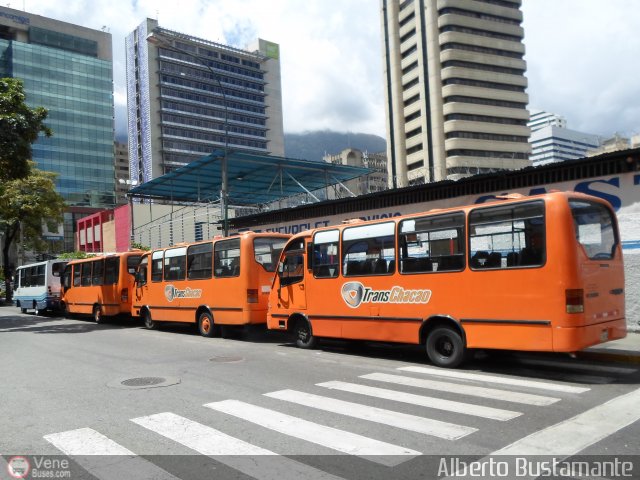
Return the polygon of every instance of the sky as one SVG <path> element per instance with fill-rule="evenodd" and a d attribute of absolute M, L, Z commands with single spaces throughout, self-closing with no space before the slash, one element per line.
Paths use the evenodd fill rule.
<path fill-rule="evenodd" d="M 379 0 L 6 0 L 4 6 L 96 29 L 106 28 L 112 35 L 114 63 L 114 93 L 117 135 L 126 132 L 125 37 L 148 17 L 157 19 L 161 27 L 242 48 L 248 47 L 258 37 L 280 44 L 284 131 L 290 133 L 327 129 L 341 132 L 370 133 L 385 137 L 385 120 Z M 640 21 L 639 0 L 523 0 L 523 7 L 529 102 L 529 109 L 539 109 L 565 116 L 571 129 L 606 136 L 616 134 L 631 135 L 640 133 L 640 36 L 637 31 Z"/>

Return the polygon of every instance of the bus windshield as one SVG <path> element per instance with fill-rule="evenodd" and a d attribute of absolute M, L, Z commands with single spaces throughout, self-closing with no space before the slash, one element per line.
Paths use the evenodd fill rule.
<path fill-rule="evenodd" d="M 262 265 L 265 270 L 269 272 L 273 272 L 275 271 L 280 254 L 285 245 L 285 244 L 288 239 L 279 237 L 262 237 L 254 239 L 254 253 L 256 262 Z"/>

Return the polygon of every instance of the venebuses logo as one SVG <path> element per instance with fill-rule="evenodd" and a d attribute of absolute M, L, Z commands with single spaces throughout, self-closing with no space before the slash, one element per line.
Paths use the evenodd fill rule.
<path fill-rule="evenodd" d="M 359 282 L 348 282 L 343 285 L 341 290 L 342 298 L 349 307 L 353 308 L 357 308 L 364 303 L 379 303 L 402 304 L 426 304 L 430 301 L 432 290 L 407 290 L 398 286 L 393 287 L 389 290 L 376 290 L 365 286 Z"/>
<path fill-rule="evenodd" d="M 202 293 L 202 289 L 192 289 L 188 287 L 183 290 L 178 290 L 174 285 L 170 284 L 165 287 L 164 292 L 166 299 L 170 302 L 177 298 L 200 298 Z"/>

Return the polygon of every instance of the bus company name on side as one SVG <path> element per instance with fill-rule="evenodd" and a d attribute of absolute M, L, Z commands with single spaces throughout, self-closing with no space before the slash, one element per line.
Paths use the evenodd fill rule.
<path fill-rule="evenodd" d="M 193 289 L 188 287 L 182 290 L 177 289 L 174 285 L 170 284 L 166 286 L 164 291 L 166 299 L 171 303 L 174 299 L 181 298 L 200 298 L 202 294 L 202 289 Z"/>
<path fill-rule="evenodd" d="M 364 303 L 381 303 L 404 304 L 424 304 L 428 303 L 431 297 L 431 290 L 408 290 L 398 286 L 395 286 L 388 290 L 375 290 L 370 287 L 365 286 L 359 282 L 348 282 L 343 285 L 341 290 L 342 296 L 346 304 L 351 308 L 355 308 Z"/>

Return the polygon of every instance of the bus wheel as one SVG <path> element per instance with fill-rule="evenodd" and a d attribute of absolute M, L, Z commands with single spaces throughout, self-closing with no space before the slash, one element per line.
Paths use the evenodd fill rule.
<path fill-rule="evenodd" d="M 317 343 L 317 338 L 312 335 L 311 329 L 309 324 L 307 320 L 300 319 L 296 323 L 294 329 L 294 335 L 296 346 L 303 349 L 312 349 L 316 347 Z"/>
<path fill-rule="evenodd" d="M 27 308 L 25 308 L 21 307 L 20 309 L 23 314 L 27 313 Z"/>
<path fill-rule="evenodd" d="M 101 308 L 99 305 L 95 305 L 97 306 L 94 306 L 92 316 L 93 314 L 93 320 L 94 320 L 96 324 L 100 324 L 104 323 L 104 318 L 102 313 Z"/>
<path fill-rule="evenodd" d="M 214 322 L 212 316 L 209 312 L 204 312 L 199 315 L 198 321 L 198 327 L 200 334 L 204 337 L 209 337 L 207 338 L 213 337 L 216 330 L 214 326 Z"/>
<path fill-rule="evenodd" d="M 158 327 L 157 323 L 153 321 L 151 315 L 150 311 L 146 310 L 145 311 L 143 315 L 144 322 L 144 326 L 149 330 L 154 330 L 158 328 Z"/>
<path fill-rule="evenodd" d="M 443 326 L 436 328 L 429 333 L 426 342 L 426 348 L 427 354 L 431 362 L 438 367 L 449 368 L 454 368 L 460 365 L 465 359 L 465 348 L 463 340 L 459 333 L 450 327 Z"/>

